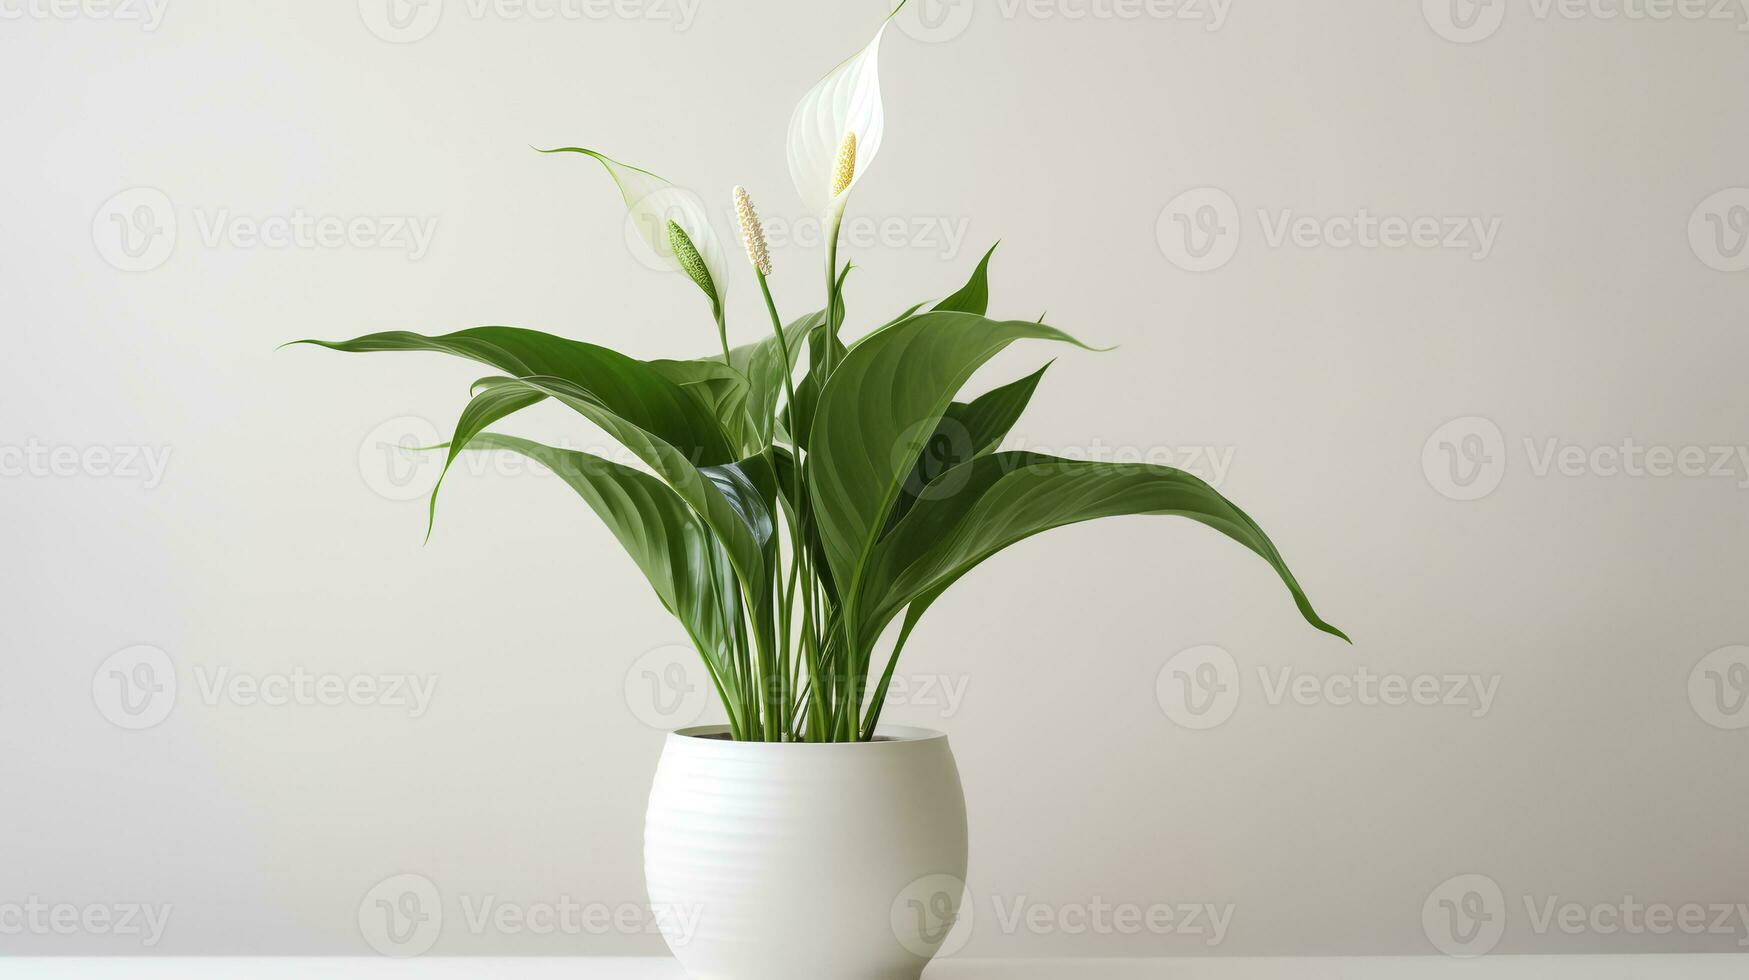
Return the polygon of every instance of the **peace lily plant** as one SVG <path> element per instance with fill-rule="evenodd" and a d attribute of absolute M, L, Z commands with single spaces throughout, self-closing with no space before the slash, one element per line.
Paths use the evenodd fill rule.
<path fill-rule="evenodd" d="M 1213 527 L 1272 565 L 1308 623 L 1337 637 L 1344 634 L 1318 617 L 1278 552 L 1254 521 L 1201 480 L 1170 467 L 1074 460 L 997 449 L 1027 404 L 1045 368 L 965 400 L 955 400 L 974 371 L 1017 340 L 1085 346 L 1042 320 L 1004 320 L 987 316 L 989 253 L 952 296 L 913 307 L 848 344 L 843 339 L 845 265 L 837 259 L 838 230 L 852 193 L 873 165 L 884 135 L 877 34 L 867 47 L 826 75 L 797 103 L 788 128 L 788 163 L 797 193 L 826 229 L 822 308 L 785 322 L 766 283 L 774 271 L 753 201 L 742 187 L 733 189 L 741 239 L 771 327 L 769 338 L 731 348 L 726 305 L 730 263 L 701 202 L 665 179 L 592 149 L 565 146 L 541 152 L 591 157 L 612 177 L 647 247 L 703 291 L 716 331 L 717 351 L 694 358 L 639 360 L 597 345 L 510 326 L 481 326 L 435 337 L 394 330 L 340 342 L 303 341 L 342 351 L 440 351 L 486 364 L 497 372 L 476 382 L 445 449 L 445 471 L 463 451 L 511 451 L 531 458 L 559 475 L 605 522 L 695 645 L 724 708 L 733 740 L 760 742 L 848 742 L 874 739 L 894 667 L 921 617 L 962 576 L 1005 547 L 1052 527 L 1121 514 L 1177 515 Z M 605 430 L 643 463 L 640 468 L 487 430 L 508 415 L 551 399 Z M 878 640 L 897 619 L 896 641 L 883 654 Z"/>

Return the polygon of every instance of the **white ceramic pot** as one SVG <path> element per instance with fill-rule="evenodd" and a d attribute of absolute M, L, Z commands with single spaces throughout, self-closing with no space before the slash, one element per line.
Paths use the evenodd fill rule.
<path fill-rule="evenodd" d="M 721 726 L 685 729 L 669 735 L 655 776 L 645 826 L 645 873 L 651 902 L 673 953 L 694 980 L 916 980 L 939 947 L 959 908 L 967 860 L 967 832 L 963 792 L 946 735 L 920 728 L 881 727 L 874 742 L 817 744 L 734 742 Z"/>

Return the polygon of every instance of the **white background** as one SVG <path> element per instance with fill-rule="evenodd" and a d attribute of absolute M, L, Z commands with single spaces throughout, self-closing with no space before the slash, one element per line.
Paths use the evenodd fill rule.
<path fill-rule="evenodd" d="M 956 287 L 994 240 L 993 313 L 1049 320 L 1114 354 L 1015 349 L 973 385 L 1000 383 L 1057 355 L 1012 445 L 1106 459 L 1123 448 L 1199 471 L 1259 520 L 1352 648 L 1305 627 L 1266 566 L 1205 528 L 1147 517 L 1076 527 L 1029 541 L 970 576 L 924 620 L 901 668 L 912 691 L 888 716 L 951 733 L 971 810 L 976 928 L 964 956 L 1432 954 L 1452 943 L 1440 901 L 1481 900 L 1474 952 L 1732 952 L 1749 940 L 1742 918 L 1696 936 L 1624 926 L 1608 908 L 1749 903 L 1744 847 L 1749 671 L 1748 645 L 1744 455 L 1749 144 L 1745 19 L 1621 16 L 1535 4 L 1412 2 L 1170 4 L 937 2 L 889 29 L 883 53 L 887 140 L 852 201 L 851 334 Z M 724 217 L 732 184 L 746 184 L 774 227 L 777 302 L 792 317 L 820 304 L 821 253 L 775 234 L 803 217 L 783 163 L 787 115 L 807 85 L 873 34 L 882 3 L 668 3 L 520 8 L 447 0 L 394 31 L 378 3 L 186 0 L 86 13 L 42 0 L 0 0 L 0 77 L 6 98 L 0 214 L 0 914 L 28 903 L 171 907 L 156 953 L 371 955 L 360 909 L 385 878 L 418 874 L 441 896 L 433 954 L 657 954 L 651 932 L 470 928 L 468 908 L 639 905 L 642 807 L 662 735 L 698 707 L 658 687 L 680 632 L 592 514 L 554 479 L 485 462 L 451 473 L 430 545 L 421 545 L 431 468 L 383 446 L 440 438 L 483 369 L 431 355 L 345 355 L 276 345 L 291 339 L 501 323 L 535 327 L 651 357 L 704 355 L 716 341 L 697 290 L 638 261 L 610 181 L 586 158 L 537 156 L 529 145 L 591 145 L 695 189 Z M 364 694 L 333 704 L 254 704 L 230 679 L 273 680 L 414 677 L 436 686 L 423 711 Z M 1100 903 L 1230 908 L 1225 934 L 1073 928 Z M 1337 246 L 1361 215 L 1495 229 L 1487 244 Z M 140 953 L 143 942 L 82 924 L 0 932 L 0 951 Z M 1430 704 L 1343 703 L 1360 675 L 1478 679 Z M 1626 442 L 1724 459 L 1723 474 L 1623 472 Z M 359 223 L 351 240 L 264 245 L 248 229 L 303 217 Z M 603 442 L 559 410 L 535 410 L 504 429 L 586 448 Z M 756 340 L 764 317 L 737 260 L 731 339 Z M 1187 712 L 1178 669 L 1227 689 L 1214 715 Z M 403 217 L 434 231 L 423 248 L 390 231 Z M 1041 908 L 1043 927 L 1001 925 L 1014 907 Z M 1576 930 L 1537 919 L 1574 902 Z M 1296 700 L 1295 678 L 1330 679 Z M 153 701 L 117 676 L 156 683 Z"/>

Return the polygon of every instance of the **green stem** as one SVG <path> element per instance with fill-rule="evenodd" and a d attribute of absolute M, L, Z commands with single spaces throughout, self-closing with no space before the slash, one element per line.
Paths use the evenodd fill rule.
<path fill-rule="evenodd" d="M 875 691 L 864 720 L 861 740 L 871 740 L 878 724 L 893 675 L 903 649 L 916 623 L 917 619 L 908 613 L 880 681 Z"/>
<path fill-rule="evenodd" d="M 726 321 L 724 311 L 720 305 L 714 305 L 713 309 L 720 342 L 724 364 L 732 368 L 732 364 L 726 337 Z"/>
<path fill-rule="evenodd" d="M 824 355 L 825 372 L 821 380 L 822 385 L 835 366 L 833 362 L 840 326 L 837 315 L 838 302 L 837 291 L 838 272 L 837 265 L 837 254 L 840 229 L 844 213 L 842 203 L 831 207 L 827 217 L 828 226 L 826 240 L 827 255 L 826 266 L 827 303 L 825 310 L 827 326 L 827 348 Z"/>

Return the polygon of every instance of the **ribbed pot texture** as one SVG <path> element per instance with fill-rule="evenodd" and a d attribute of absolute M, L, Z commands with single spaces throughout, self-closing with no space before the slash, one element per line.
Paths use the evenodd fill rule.
<path fill-rule="evenodd" d="M 941 944 L 958 910 L 967 860 L 967 832 L 963 791 L 946 735 L 920 728 L 883 727 L 873 742 L 808 744 L 736 742 L 714 737 L 727 729 L 707 726 L 669 734 L 654 780 L 645 826 L 645 872 L 649 895 L 670 948 L 693 980 L 916 980 Z"/>

